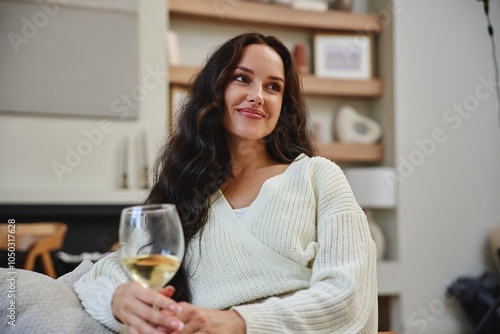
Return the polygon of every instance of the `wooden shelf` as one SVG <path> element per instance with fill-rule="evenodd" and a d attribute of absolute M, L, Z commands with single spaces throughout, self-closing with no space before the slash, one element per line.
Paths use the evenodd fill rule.
<path fill-rule="evenodd" d="M 169 69 L 169 78 L 170 84 L 185 86 L 189 86 L 190 81 L 192 77 L 196 74 L 199 69 L 194 67 L 182 66 L 170 66 Z"/>
<path fill-rule="evenodd" d="M 259 25 L 318 30 L 361 32 L 372 33 L 379 33 L 382 27 L 380 18 L 378 16 L 366 14 L 355 14 L 348 12 L 331 10 L 324 12 L 320 12 L 301 10 L 295 10 L 288 6 L 267 4 L 254 2 L 240 1 L 234 3 L 221 1 L 191 0 L 168 0 L 169 12 L 172 17 L 186 17 L 212 20 L 228 22 L 245 23 L 252 26 Z"/>
<path fill-rule="evenodd" d="M 381 81 L 377 79 L 365 80 L 344 80 L 320 78 L 310 74 L 302 75 L 304 93 L 307 95 L 328 96 L 343 97 L 370 98 L 376 98 L 381 96 L 383 91 Z M 182 66 L 172 66 L 170 69 L 170 84 L 188 86 L 190 80 L 196 73 L 198 69 L 194 67 Z"/>
<path fill-rule="evenodd" d="M 379 144 L 352 144 L 335 142 L 331 143 L 315 142 L 319 155 L 336 162 L 380 162 L 383 158 L 383 147 Z"/>
<path fill-rule="evenodd" d="M 368 98 L 377 98 L 381 96 L 383 92 L 381 80 L 376 79 L 362 80 L 345 80 L 335 79 L 319 78 L 313 75 L 310 74 L 302 76 L 302 80 L 304 93 L 308 95 L 345 97 Z"/>

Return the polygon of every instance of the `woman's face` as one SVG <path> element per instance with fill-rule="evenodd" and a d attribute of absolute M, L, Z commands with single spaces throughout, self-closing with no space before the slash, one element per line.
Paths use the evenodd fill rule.
<path fill-rule="evenodd" d="M 284 65 L 279 54 L 270 47 L 265 45 L 251 44 L 243 49 L 242 56 L 225 89 L 225 107 L 223 119 L 223 126 L 227 132 L 228 141 L 240 140 L 247 141 L 255 141 L 262 140 L 272 132 L 276 125 L 280 115 L 285 87 Z"/>

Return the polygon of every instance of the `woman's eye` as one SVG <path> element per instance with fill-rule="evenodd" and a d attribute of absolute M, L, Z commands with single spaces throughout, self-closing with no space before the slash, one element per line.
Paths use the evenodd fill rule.
<path fill-rule="evenodd" d="M 269 85 L 269 88 L 275 91 L 280 92 L 281 90 L 281 86 L 277 84 L 273 83 Z"/>
<path fill-rule="evenodd" d="M 236 75 L 234 78 L 235 81 L 244 82 L 249 82 L 248 78 L 246 76 L 242 75 Z"/>

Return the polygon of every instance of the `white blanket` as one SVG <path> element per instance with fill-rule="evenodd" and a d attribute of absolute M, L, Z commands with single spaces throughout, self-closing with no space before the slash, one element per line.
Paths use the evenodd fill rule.
<path fill-rule="evenodd" d="M 73 271 L 55 280 L 45 275 L 30 271 L 19 269 L 10 270 L 6 268 L 0 268 L 0 290 L 1 294 L 0 301 L 0 333 L 12 333 L 29 334 L 34 333 L 49 334 L 79 334 L 83 333 L 102 334 L 113 333 L 89 316 L 82 307 L 80 301 L 73 290 L 73 283 L 94 266 L 91 261 L 85 260 Z"/>

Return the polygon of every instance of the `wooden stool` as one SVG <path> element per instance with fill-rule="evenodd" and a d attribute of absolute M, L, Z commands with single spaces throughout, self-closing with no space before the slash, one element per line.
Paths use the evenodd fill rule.
<path fill-rule="evenodd" d="M 67 224 L 60 222 L 38 222 L 34 223 L 16 223 L 12 225 L 6 224 L 0 224 L 0 250 L 9 250 L 8 243 L 15 242 L 15 252 L 26 252 L 26 257 L 23 269 L 34 270 L 36 258 L 40 256 L 44 272 L 50 277 L 57 278 L 56 273 L 50 252 L 62 248 L 67 228 Z M 11 229 L 15 226 L 15 232 Z"/>

